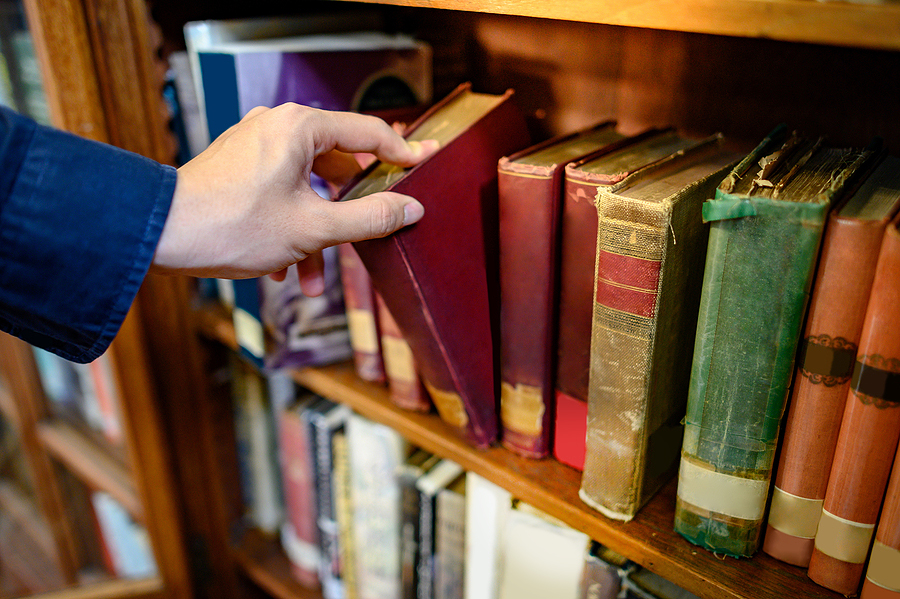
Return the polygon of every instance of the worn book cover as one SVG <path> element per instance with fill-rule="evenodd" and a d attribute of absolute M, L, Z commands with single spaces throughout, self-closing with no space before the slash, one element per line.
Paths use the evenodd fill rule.
<path fill-rule="evenodd" d="M 898 217 L 887 227 L 881 247 L 854 368 L 822 512 L 807 575 L 819 584 L 846 595 L 858 592 L 869 552 L 900 435 L 900 284 L 900 238 Z"/>
<path fill-rule="evenodd" d="M 693 338 L 695 333 L 708 231 L 701 217 L 702 206 L 740 156 L 722 149 L 722 136 L 714 136 L 628 177 L 617 187 L 599 187 L 596 199 L 598 225 L 585 465 L 580 492 L 581 499 L 608 517 L 628 522 L 659 488 L 675 474 L 682 437 Z"/>
<path fill-rule="evenodd" d="M 414 411 L 429 412 L 433 405 L 419 373 L 419 367 L 410 347 L 398 325 L 380 295 L 376 294 L 376 308 L 381 330 L 381 346 L 388 384 L 390 400 L 399 407 Z"/>
<path fill-rule="evenodd" d="M 885 229 L 900 205 L 900 159 L 888 155 L 847 199 L 834 209 L 828 220 L 798 359 L 763 547 L 765 552 L 786 562 L 803 567 L 809 564 L 828 481 L 879 252 Z"/>
<path fill-rule="evenodd" d="M 676 505 L 675 529 L 690 541 L 715 552 L 735 556 L 750 556 L 758 549 L 778 434 L 824 224 L 831 203 L 870 156 L 866 151 L 828 148 L 819 140 L 792 135 L 784 142 L 786 129 L 780 126 L 731 171 L 703 208 L 703 218 L 711 224 L 691 373 Z"/>
<path fill-rule="evenodd" d="M 500 230 L 500 367 L 502 444 L 514 452 L 533 458 L 546 457 L 551 449 L 551 433 L 554 421 L 556 321 L 559 227 L 564 169 L 567 164 L 623 138 L 615 129 L 615 122 L 605 122 L 575 133 L 552 139 L 500 160 L 498 167 Z"/>
<path fill-rule="evenodd" d="M 430 158 L 408 169 L 377 162 L 344 189 L 337 199 L 345 202 L 384 189 L 415 196 L 425 207 L 424 219 L 386 238 L 354 243 L 375 285 L 408 342 L 418 362 L 422 378 L 441 417 L 452 426 L 465 431 L 473 444 L 484 448 L 496 440 L 498 432 L 498 395 L 497 364 L 499 293 L 497 246 L 497 163 L 500 158 L 528 145 L 528 134 L 522 112 L 512 103 L 512 91 L 502 95 L 475 93 L 466 83 L 433 107 L 407 129 L 408 140 L 438 139 L 442 145 Z"/>
<path fill-rule="evenodd" d="M 364 380 L 377 383 L 384 383 L 386 379 L 379 331 L 375 293 L 371 280 L 362 262 L 351 243 L 338 245 L 340 271 L 350 342 L 353 352 L 353 360 L 357 374 Z"/>
<path fill-rule="evenodd" d="M 594 274 L 597 233 L 597 213 L 594 204 L 598 186 L 615 186 L 630 174 L 695 143 L 668 130 L 650 130 L 638 135 L 625 138 L 566 166 L 560 237 L 560 257 L 556 377 L 557 403 L 564 406 L 567 415 L 577 415 L 579 406 L 586 408 L 590 362 L 590 345 L 592 322 Z M 555 447 L 555 453 L 562 462 L 577 466 L 584 461 L 584 436 L 577 436 L 578 429 L 562 429 L 557 421 L 556 439 L 565 441 Z"/>

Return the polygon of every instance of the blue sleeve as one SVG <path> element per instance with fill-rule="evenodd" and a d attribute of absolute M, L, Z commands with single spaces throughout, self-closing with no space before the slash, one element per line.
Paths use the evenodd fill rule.
<path fill-rule="evenodd" d="M 103 353 L 117 333 L 150 266 L 170 205 L 176 182 L 175 169 L 118 148 L 45 127 L 0 106 L 0 329 L 75 362 L 89 362 Z"/>

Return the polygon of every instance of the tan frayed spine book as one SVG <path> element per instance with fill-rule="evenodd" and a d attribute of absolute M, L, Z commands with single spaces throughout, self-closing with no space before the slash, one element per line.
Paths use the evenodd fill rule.
<path fill-rule="evenodd" d="M 702 203 L 709 198 L 737 156 L 723 149 L 720 135 L 702 141 L 628 177 L 620 186 L 599 188 L 596 199 L 598 226 L 588 405 L 587 450 L 580 495 L 584 501 L 610 518 L 628 521 L 677 469 L 690 371 L 691 345 L 696 325 L 708 228 L 701 220 Z"/>

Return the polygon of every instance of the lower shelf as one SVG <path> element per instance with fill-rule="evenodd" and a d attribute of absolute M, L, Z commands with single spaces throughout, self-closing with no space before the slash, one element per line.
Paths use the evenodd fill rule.
<path fill-rule="evenodd" d="M 234 559 L 253 582 L 277 599 L 322 599 L 321 593 L 307 588 L 299 584 L 291 573 L 291 566 L 277 539 L 266 535 L 257 529 L 250 528 L 240 530 L 235 536 L 232 545 L 232 554 Z"/>
<path fill-rule="evenodd" d="M 532 460 L 522 458 L 501 447 L 478 451 L 434 414 L 421 414 L 399 409 L 391 403 L 386 389 L 363 381 L 356 374 L 351 364 L 347 363 L 327 367 L 298 370 L 294 375 L 297 382 L 312 391 L 349 406 L 362 415 L 393 428 L 415 445 L 451 460 L 510 491 L 512 495 L 555 517 L 597 541 L 697 595 L 711 599 L 739 598 L 782 599 L 787 596 L 835 599 L 841 596 L 813 583 L 803 569 L 787 565 L 764 554 L 747 560 L 719 557 L 687 542 L 673 530 L 676 481 L 672 481 L 629 523 L 617 522 L 606 518 L 582 502 L 578 495 L 581 473 L 552 459 Z"/>

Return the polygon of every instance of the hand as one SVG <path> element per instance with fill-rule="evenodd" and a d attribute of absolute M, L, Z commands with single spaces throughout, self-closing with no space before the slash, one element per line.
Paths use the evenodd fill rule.
<path fill-rule="evenodd" d="M 417 221 L 424 215 L 423 205 L 411 197 L 391 192 L 382 192 L 348 202 L 332 202 L 320 197 L 311 187 L 309 178 L 312 171 L 336 185 L 343 185 L 361 170 L 351 152 L 371 153 L 383 161 L 411 167 L 437 149 L 437 142 L 407 142 L 382 120 L 353 113 L 324 111 L 287 103 L 272 109 L 258 107 L 249 112 L 240 122 L 223 133 L 202 153 L 179 169 L 173 202 L 152 263 L 155 271 L 221 278 L 247 278 L 270 274 L 279 281 L 284 278 L 288 266 L 298 262 L 301 287 L 306 295 L 319 295 L 323 288 L 320 250 L 336 244 L 386 236 Z"/>

